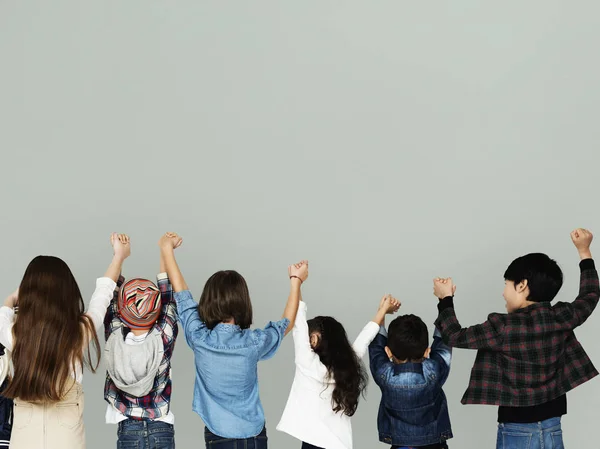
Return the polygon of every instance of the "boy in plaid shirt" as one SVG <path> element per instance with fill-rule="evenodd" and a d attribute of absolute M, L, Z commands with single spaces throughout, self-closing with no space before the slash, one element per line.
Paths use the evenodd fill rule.
<path fill-rule="evenodd" d="M 175 447 L 174 436 L 174 416 L 170 409 L 171 389 L 171 358 L 178 332 L 177 321 L 177 310 L 171 286 L 161 257 L 161 272 L 157 278 L 158 287 L 147 279 L 133 279 L 126 282 L 123 277 L 119 279 L 116 290 L 105 317 L 105 359 L 108 366 L 105 388 L 105 399 L 108 403 L 106 414 L 106 423 L 118 424 L 118 448 L 128 444 L 139 449 L 171 449 Z"/>
<path fill-rule="evenodd" d="M 571 233 L 572 240 L 579 253 L 581 274 L 579 295 L 574 302 L 550 304 L 562 286 L 563 274 L 557 263 L 544 254 L 528 254 L 513 261 L 506 271 L 504 296 L 508 314 L 490 314 L 484 323 L 462 329 L 455 314 L 453 296 L 456 288 L 451 279 L 434 279 L 434 293 L 440 300 L 438 305 L 439 315 L 436 324 L 448 346 L 478 350 L 468 387 L 462 399 L 462 404 L 486 404 L 499 406 L 498 421 L 497 449 L 530 448 L 562 448 L 561 416 L 567 412 L 566 393 L 597 375 L 597 371 L 574 334 L 574 329 L 583 324 L 593 311 L 600 298 L 599 280 L 590 249 L 593 236 L 588 230 L 578 229 Z"/>

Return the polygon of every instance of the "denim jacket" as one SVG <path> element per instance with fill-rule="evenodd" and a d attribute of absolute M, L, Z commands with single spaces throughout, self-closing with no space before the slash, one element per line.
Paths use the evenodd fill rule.
<path fill-rule="evenodd" d="M 257 365 L 259 361 L 271 358 L 279 348 L 289 323 L 288 319 L 270 323 L 263 329 L 242 329 L 237 325 L 221 323 L 209 330 L 198 314 L 198 304 L 194 301 L 190 292 L 186 290 L 174 294 L 177 305 L 177 311 L 188 345 L 193 349 L 195 357 L 195 384 L 193 402 L 193 409 L 202 419 L 210 432 L 223 438 L 242 439 L 253 437 L 261 433 L 265 425 L 265 416 L 259 396 Z"/>
<path fill-rule="evenodd" d="M 378 429 L 380 441 L 389 444 L 399 446 L 423 446 L 442 442 L 452 437 L 447 400 L 442 388 L 449 375 L 451 359 L 451 349 L 444 344 L 437 328 L 434 334 L 434 340 L 429 358 L 419 363 L 396 364 L 390 361 L 384 349 L 387 343 L 387 333 L 383 325 L 379 333 L 369 347 L 370 368 L 375 381 L 382 393 L 378 416 Z"/>

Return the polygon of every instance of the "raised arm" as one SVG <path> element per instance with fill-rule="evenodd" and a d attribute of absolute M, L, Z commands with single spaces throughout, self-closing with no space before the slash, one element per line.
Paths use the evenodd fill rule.
<path fill-rule="evenodd" d="M 571 233 L 572 240 L 579 253 L 581 274 L 580 277 L 580 287 L 578 296 L 573 302 L 569 303 L 559 302 L 553 308 L 556 315 L 557 321 L 567 328 L 571 330 L 581 325 L 587 320 L 598 304 L 600 297 L 600 288 L 597 270 L 591 253 L 590 246 L 593 239 L 593 235 L 590 231 L 583 229 L 577 229 Z"/>
<path fill-rule="evenodd" d="M 453 299 L 456 288 L 451 278 L 446 279 L 436 278 L 434 281 L 434 295 L 440 299 L 438 306 L 439 314 L 435 324 L 439 330 L 444 340 L 449 346 L 454 347 L 470 349 L 497 349 L 502 345 L 503 341 L 504 322 L 499 314 L 491 314 L 486 322 L 466 328 L 462 328 L 455 314 Z"/>
<path fill-rule="evenodd" d="M 297 313 L 292 334 L 294 342 L 295 356 L 295 364 L 308 369 L 319 358 L 312 349 L 310 342 L 309 328 L 307 322 L 307 307 L 305 302 L 300 301 Z"/>
<path fill-rule="evenodd" d="M 14 309 L 16 306 L 18 299 L 18 288 L 16 291 L 7 297 L 4 303 L 4 306 L 0 308 L 0 344 L 4 346 L 7 350 L 12 351 L 13 347 L 12 330 L 15 314 Z"/>
<path fill-rule="evenodd" d="M 179 292 L 187 290 L 189 289 L 175 259 L 174 250 L 180 246 L 182 242 L 182 238 L 175 233 L 168 232 L 159 239 L 159 245 L 161 253 L 161 267 L 163 266 L 170 280 L 174 292 Z"/>
<path fill-rule="evenodd" d="M 178 332 L 177 319 L 177 308 L 171 284 L 162 264 L 161 262 L 161 271 L 157 278 L 157 283 L 161 293 L 161 312 L 157 321 L 156 326 L 161 332 L 165 349 L 171 351 L 177 337 Z M 170 358 L 170 353 L 168 355 Z"/>
<path fill-rule="evenodd" d="M 386 368 L 391 363 L 385 349 L 387 345 L 387 332 L 383 324 L 382 324 L 379 329 L 378 333 L 369 345 L 368 349 L 369 351 L 369 358 L 370 368 L 374 381 L 379 385 L 381 385 L 382 374 Z"/>
<path fill-rule="evenodd" d="M 118 298 L 119 292 L 125 280 L 123 276 L 120 276 L 117 282 L 116 286 L 114 290 L 113 296 L 107 309 L 106 314 L 104 318 L 105 342 L 115 330 L 122 327 L 122 323 L 119 317 L 118 312 Z"/>
<path fill-rule="evenodd" d="M 301 285 L 308 277 L 308 261 L 304 260 L 288 267 L 288 273 L 290 280 L 290 292 L 287 303 L 284 310 L 283 317 L 289 319 L 289 324 L 285 332 L 285 336 L 293 329 L 300 301 L 302 300 L 301 291 Z"/>
<path fill-rule="evenodd" d="M 194 348 L 197 333 L 206 329 L 206 325 L 201 321 L 198 311 L 198 305 L 194 300 L 182 275 L 175 258 L 174 250 L 180 246 L 183 239 L 174 233 L 166 233 L 159 241 L 159 245 L 161 253 L 161 268 L 164 268 L 166 272 L 174 293 L 173 296 L 175 298 L 177 315 L 183 328 L 186 341 L 190 347 Z"/>
<path fill-rule="evenodd" d="M 130 255 L 131 250 L 129 237 L 124 234 L 119 234 L 113 233 L 110 240 L 113 247 L 113 258 L 103 278 L 99 278 L 96 283 L 96 288 L 93 294 L 86 314 L 91 320 L 97 332 L 101 326 L 102 326 L 109 303 L 114 294 L 115 288 L 121 272 L 124 260 Z"/>
<path fill-rule="evenodd" d="M 433 341 L 429 357 L 430 359 L 438 362 L 439 375 L 440 379 L 440 384 L 444 384 L 449 376 L 452 354 L 452 349 L 443 342 L 442 336 L 438 328 L 436 327 L 434 332 Z"/>
<path fill-rule="evenodd" d="M 353 348 L 357 355 L 361 358 L 366 354 L 369 346 L 379 331 L 381 326 L 384 326 L 385 318 L 386 314 L 394 314 L 399 310 L 401 303 L 389 294 L 384 296 L 383 296 L 379 304 L 377 312 L 373 320 L 368 323 L 367 324 L 353 343 Z"/>

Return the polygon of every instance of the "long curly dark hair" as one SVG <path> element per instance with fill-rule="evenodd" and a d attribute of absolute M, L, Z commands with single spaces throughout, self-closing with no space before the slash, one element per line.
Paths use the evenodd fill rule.
<path fill-rule="evenodd" d="M 365 391 L 368 381 L 368 376 L 362 362 L 357 355 L 349 341 L 344 326 L 332 317 L 326 316 L 318 316 L 308 321 L 309 335 L 317 334 L 318 340 L 313 349 L 327 369 L 330 377 L 336 382 L 332 395 L 332 407 L 334 412 L 341 412 L 348 416 L 353 416 L 356 411 L 361 394 Z"/>

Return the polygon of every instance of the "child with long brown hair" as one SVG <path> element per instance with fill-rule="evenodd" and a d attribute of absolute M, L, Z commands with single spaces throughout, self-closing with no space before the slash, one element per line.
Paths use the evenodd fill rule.
<path fill-rule="evenodd" d="M 100 358 L 100 347 L 96 331 L 102 326 L 107 307 L 113 295 L 123 262 L 130 254 L 129 238 L 125 235 L 111 234 L 114 255 L 104 277 L 99 278 L 87 312 L 78 285 L 66 263 L 57 257 L 49 256 L 38 256 L 30 262 L 17 292 L 8 297 L 0 311 L 0 343 L 12 352 L 14 374 L 4 395 L 14 399 L 14 417 L 10 448 L 15 449 L 48 449 L 59 448 L 80 449 L 85 448 L 85 431 L 83 421 L 84 396 L 81 384 L 84 364 L 93 372 L 98 366 Z M 18 301 L 19 313 L 16 318 L 13 309 Z M 92 356 L 91 345 L 97 354 Z"/>

